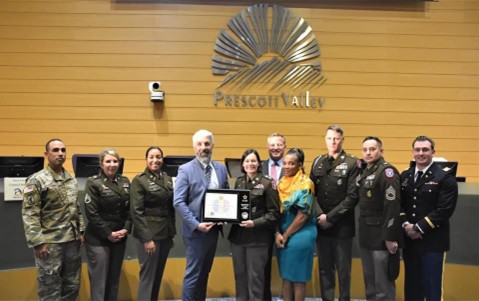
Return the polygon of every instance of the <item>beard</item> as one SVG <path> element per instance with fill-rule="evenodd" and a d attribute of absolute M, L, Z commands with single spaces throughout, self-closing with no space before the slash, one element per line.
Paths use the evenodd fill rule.
<path fill-rule="evenodd" d="M 201 153 L 206 156 L 197 156 L 198 160 L 204 164 L 209 164 L 211 160 L 211 153 Z"/>

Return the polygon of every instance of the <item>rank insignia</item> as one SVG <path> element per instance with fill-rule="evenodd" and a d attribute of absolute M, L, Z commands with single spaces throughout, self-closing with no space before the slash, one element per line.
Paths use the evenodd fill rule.
<path fill-rule="evenodd" d="M 388 186 L 390 187 L 386 189 L 386 199 L 390 201 L 391 201 L 395 200 L 396 196 L 396 192 L 394 188 L 392 186 Z"/>
<path fill-rule="evenodd" d="M 91 198 L 89 194 L 87 193 L 85 196 L 84 203 L 88 204 L 89 203 L 91 202 Z"/>

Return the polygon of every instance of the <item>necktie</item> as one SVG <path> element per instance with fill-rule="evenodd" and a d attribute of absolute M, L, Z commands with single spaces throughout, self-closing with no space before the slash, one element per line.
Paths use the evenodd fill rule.
<path fill-rule="evenodd" d="M 328 158 L 328 168 L 332 166 L 334 163 L 335 158 L 331 156 Z"/>
<path fill-rule="evenodd" d="M 207 165 L 205 169 L 205 177 L 207 184 L 208 188 L 211 180 L 211 166 L 209 165 Z"/>
<path fill-rule="evenodd" d="M 415 182 L 415 183 L 419 182 L 419 181 L 421 178 L 423 174 L 423 171 L 419 171 L 417 172 L 417 176 Z"/>
<path fill-rule="evenodd" d="M 277 175 L 276 166 L 278 166 L 277 162 L 273 162 L 271 165 L 271 176 L 272 178 L 276 183 L 277 179 Z"/>

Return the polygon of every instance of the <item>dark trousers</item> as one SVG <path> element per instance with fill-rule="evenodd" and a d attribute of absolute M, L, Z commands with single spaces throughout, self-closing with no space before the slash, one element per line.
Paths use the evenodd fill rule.
<path fill-rule="evenodd" d="M 186 267 L 183 281 L 182 294 L 182 301 L 198 301 L 207 299 L 206 298 L 208 278 L 212 267 L 216 250 L 218 235 L 218 227 L 214 226 L 208 233 L 200 236 L 190 237 L 183 236 L 183 240 L 185 245 L 186 257 Z"/>
<path fill-rule="evenodd" d="M 426 300 L 429 301 L 439 301 L 443 299 L 442 290 L 443 292 L 443 277 L 445 257 L 445 252 L 424 252 L 413 250 L 404 249 L 403 254 L 405 269 L 405 300 L 410 301 Z"/>
<path fill-rule="evenodd" d="M 339 301 L 350 301 L 350 295 L 351 274 L 352 256 L 352 238 L 348 238 L 342 239 L 323 236 L 318 236 L 317 242 L 320 276 L 320 283 L 321 297 L 323 301 L 334 301 L 335 288 L 336 272 L 338 272 L 339 286 Z"/>
<path fill-rule="evenodd" d="M 81 267 L 80 240 L 61 243 L 47 243 L 48 249 L 48 256 L 44 259 L 35 258 L 36 265 L 38 269 L 38 297 L 40 301 L 61 300 L 76 300 L 79 292 L 81 275 Z"/>
<path fill-rule="evenodd" d="M 268 245 L 250 246 L 244 246 L 231 243 L 231 247 L 234 271 L 235 278 L 236 296 L 236 301 L 263 300 L 263 296 L 265 288 L 265 283 L 264 279 L 265 273 L 265 268 L 268 257 L 269 250 L 268 249 Z"/>
<path fill-rule="evenodd" d="M 87 258 L 91 292 L 91 301 L 118 300 L 118 294 L 120 275 L 126 247 L 126 240 L 106 246 L 101 246 L 91 245 L 87 243 L 85 245 Z"/>
<path fill-rule="evenodd" d="M 274 247 L 274 239 L 270 239 L 272 240 L 268 242 L 268 256 L 264 272 L 265 272 L 264 279 L 264 287 L 263 300 L 266 301 L 271 301 L 272 299 L 271 286 L 271 278 L 272 262 L 273 252 L 275 248 Z"/>
<path fill-rule="evenodd" d="M 137 240 L 136 243 L 138 259 L 140 266 L 140 277 L 138 289 L 138 301 L 154 300 L 158 300 L 158 296 L 165 267 L 168 255 L 173 243 L 172 237 L 160 240 L 155 240 L 155 252 L 150 255 L 145 251 L 144 243 Z"/>

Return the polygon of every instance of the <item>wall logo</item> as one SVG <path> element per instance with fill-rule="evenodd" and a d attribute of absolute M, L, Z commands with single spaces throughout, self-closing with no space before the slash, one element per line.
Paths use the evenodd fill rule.
<path fill-rule="evenodd" d="M 212 58 L 212 73 L 216 76 L 223 77 L 215 92 L 214 101 L 217 106 L 219 101 L 225 101 L 225 106 L 247 107 L 262 106 L 273 107 L 283 102 L 285 106 L 308 107 L 322 107 L 325 98 L 310 96 L 309 89 L 318 87 L 325 83 L 326 79 L 322 73 L 320 62 L 316 60 L 320 55 L 320 50 L 316 37 L 308 23 L 302 17 L 294 16 L 291 11 L 281 6 L 273 5 L 271 20 L 269 17 L 269 4 L 257 4 L 249 7 L 232 17 L 228 23 L 228 28 L 232 31 L 221 30 L 214 47 L 215 53 Z M 256 85 L 273 93 L 283 90 L 280 95 L 234 95 L 222 93 L 221 89 L 243 92 Z"/>

